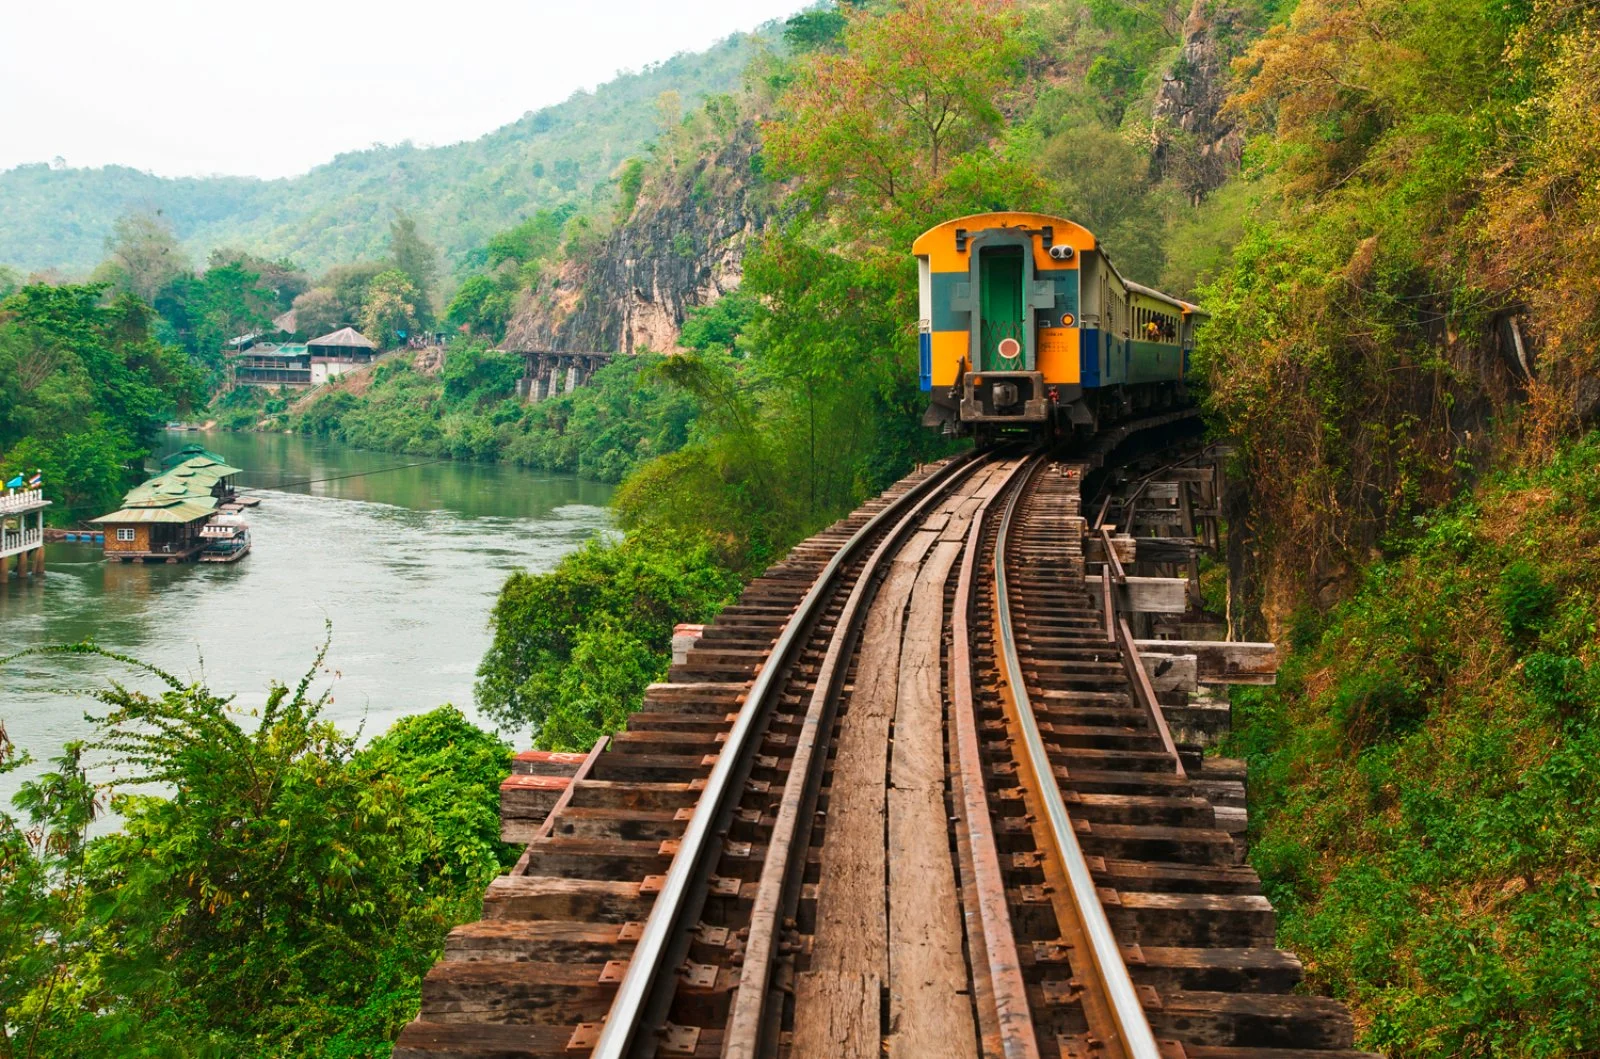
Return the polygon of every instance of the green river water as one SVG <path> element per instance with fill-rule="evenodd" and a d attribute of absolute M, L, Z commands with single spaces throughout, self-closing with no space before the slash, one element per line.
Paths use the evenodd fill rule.
<path fill-rule="evenodd" d="M 473 674 L 489 642 L 487 616 L 504 577 L 518 568 L 541 571 L 608 525 L 609 486 L 505 466 L 438 462 L 414 467 L 424 459 L 363 451 L 289 435 L 189 432 L 166 435 L 164 452 L 198 441 L 245 470 L 239 487 L 264 499 L 245 514 L 253 539 L 253 552 L 235 564 L 130 565 L 103 562 L 99 546 L 49 544 L 44 581 L 15 580 L 0 589 L 0 658 L 33 646 L 89 640 L 236 696 L 244 710 L 261 704 L 273 679 L 292 685 L 308 669 L 331 621 L 333 639 L 318 686 L 332 688 L 329 716 L 348 731 L 376 736 L 398 718 L 451 701 L 472 716 Z M 93 734 L 84 712 L 99 707 L 79 690 L 113 678 L 152 691 L 157 682 L 100 659 L 34 655 L 0 667 L 0 725 L 40 763 L 0 779 L 0 802 L 7 804 L 22 776 L 34 774 L 66 742 Z"/>

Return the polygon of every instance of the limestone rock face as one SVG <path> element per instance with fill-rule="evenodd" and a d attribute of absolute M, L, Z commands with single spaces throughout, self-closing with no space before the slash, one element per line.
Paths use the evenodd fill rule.
<path fill-rule="evenodd" d="M 1152 108 L 1154 145 L 1152 161 L 1158 176 L 1177 178 L 1194 204 L 1221 184 L 1238 168 L 1244 140 L 1236 126 L 1220 114 L 1228 95 L 1230 64 L 1238 54 L 1239 42 L 1252 38 L 1251 29 L 1233 4 L 1216 0 L 1194 0 L 1183 29 L 1183 48 L 1170 69 L 1165 73 Z"/>
<path fill-rule="evenodd" d="M 633 353 L 647 349 L 664 353 L 674 348 L 688 308 L 709 304 L 740 285 L 745 247 L 769 216 L 751 164 L 758 149 L 754 127 L 747 127 L 707 156 L 683 162 L 648 184 L 630 216 L 605 237 L 600 249 L 587 260 L 568 260 L 533 291 L 525 292 L 508 328 L 504 348 L 518 350 L 592 351 Z"/>

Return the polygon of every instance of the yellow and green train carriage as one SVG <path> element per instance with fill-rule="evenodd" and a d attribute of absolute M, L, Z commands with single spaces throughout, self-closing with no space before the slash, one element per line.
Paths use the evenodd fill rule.
<path fill-rule="evenodd" d="M 1125 279 L 1100 248 L 1094 235 L 1073 221 L 1036 213 L 999 212 L 952 219 L 922 234 L 912 246 L 919 263 L 921 387 L 931 395 L 926 424 L 989 438 L 1015 433 L 1056 434 L 1075 429 L 1086 431 L 1140 410 L 1184 402 L 1195 326 L 1203 315 L 1197 306 Z"/>

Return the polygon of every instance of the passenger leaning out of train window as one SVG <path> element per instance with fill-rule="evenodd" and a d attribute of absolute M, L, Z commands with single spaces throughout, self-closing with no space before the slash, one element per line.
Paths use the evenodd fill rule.
<path fill-rule="evenodd" d="M 1151 320 L 1146 325 L 1145 330 L 1148 341 L 1158 341 L 1162 336 L 1161 326 L 1155 320 Z"/>

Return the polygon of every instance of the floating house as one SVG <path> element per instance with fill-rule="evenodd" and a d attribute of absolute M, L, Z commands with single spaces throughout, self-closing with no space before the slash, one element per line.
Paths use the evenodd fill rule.
<path fill-rule="evenodd" d="M 91 520 L 104 528 L 104 555 L 125 562 L 180 562 L 194 560 L 210 543 L 202 534 L 202 529 L 215 513 L 217 504 L 213 498 L 191 498 L 151 499 L 126 505 L 120 510 Z"/>
<path fill-rule="evenodd" d="M 172 465 L 168 470 L 129 491 L 119 510 L 92 520 L 104 529 L 104 550 L 106 557 L 125 562 L 180 562 L 193 560 L 219 539 L 217 533 L 207 531 L 222 504 L 231 504 L 235 497 L 233 478 L 242 470 L 228 465 L 213 453 L 203 450 Z"/>

